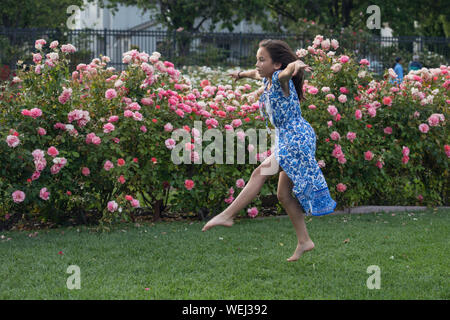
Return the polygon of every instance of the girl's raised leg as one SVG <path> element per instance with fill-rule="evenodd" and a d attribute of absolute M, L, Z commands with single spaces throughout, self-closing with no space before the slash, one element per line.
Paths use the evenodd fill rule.
<path fill-rule="evenodd" d="M 277 193 L 278 199 L 289 216 L 296 232 L 298 241 L 296 249 L 294 253 L 287 261 L 295 261 L 299 259 L 304 252 L 312 250 L 314 248 L 314 244 L 308 234 L 304 218 L 304 214 L 299 202 L 292 194 L 293 183 L 286 173 L 282 171 L 279 176 L 278 188 Z"/>
<path fill-rule="evenodd" d="M 232 226 L 234 217 L 239 211 L 243 209 L 257 196 L 265 182 L 269 177 L 279 172 L 279 166 L 275 158 L 274 154 L 272 154 L 262 162 L 253 172 L 250 179 L 238 196 L 224 211 L 213 218 L 203 227 L 202 231 L 205 231 L 213 227 L 218 225 L 230 227 Z"/>

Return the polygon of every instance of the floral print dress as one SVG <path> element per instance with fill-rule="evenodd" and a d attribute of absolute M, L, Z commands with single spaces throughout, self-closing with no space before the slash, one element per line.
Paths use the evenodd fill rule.
<path fill-rule="evenodd" d="M 308 122 L 302 117 L 300 105 L 293 81 L 289 79 L 289 97 L 285 96 L 280 84 L 278 77 L 280 70 L 276 70 L 272 76 L 272 87 L 268 89 L 268 79 L 263 78 L 264 84 L 264 91 L 260 98 L 260 111 L 262 116 L 270 121 L 275 128 L 275 146 L 274 151 L 276 160 L 294 184 L 293 191 L 299 202 L 303 208 L 306 215 L 320 216 L 334 212 L 337 203 L 331 198 L 327 184 L 323 174 L 315 158 L 316 142 L 316 135 L 314 130 Z"/>

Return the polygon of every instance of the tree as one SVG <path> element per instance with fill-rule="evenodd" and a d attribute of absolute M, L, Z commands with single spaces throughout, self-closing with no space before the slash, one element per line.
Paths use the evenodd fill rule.
<path fill-rule="evenodd" d="M 46 28 L 50 29 L 57 28 L 67 29 L 66 22 L 69 16 L 66 11 L 69 6 L 74 5 L 78 5 L 82 11 L 83 9 L 83 0 L 48 0 L 44 1 L 28 0 L 2 0 L 0 3 L 0 12 L 1 24 L 0 26 L 10 28 Z"/>
<path fill-rule="evenodd" d="M 98 2 L 100 7 L 110 9 L 113 15 L 118 11 L 118 5 L 136 6 L 144 11 L 142 12 L 152 11 L 155 15 L 153 19 L 167 27 L 167 31 L 173 31 L 183 27 L 183 31 L 193 32 L 202 31 L 202 24 L 209 19 L 211 20 L 211 29 L 213 29 L 218 22 L 221 28 L 226 28 L 232 31 L 234 26 L 238 24 L 244 19 L 249 20 L 255 19 L 257 15 L 263 13 L 264 5 L 264 0 L 250 0 L 246 1 L 234 0 L 153 0 L 87 0 L 90 2 Z"/>
<path fill-rule="evenodd" d="M 251 0 L 245 1 L 233 0 L 148 0 L 98 0 L 98 6 L 110 9 L 113 15 L 118 11 L 118 5 L 135 6 L 142 9 L 143 13 L 150 11 L 154 16 L 149 15 L 149 19 L 153 19 L 166 27 L 167 31 L 172 32 L 173 37 L 168 39 L 165 47 L 172 47 L 175 40 L 177 47 L 177 62 L 183 64 L 186 57 L 189 53 L 193 32 L 205 31 L 202 27 L 205 21 L 211 20 L 210 31 L 219 23 L 221 28 L 226 28 L 230 31 L 244 19 L 249 20 L 254 19 L 258 13 L 262 13 L 264 0 Z M 97 2 L 97 0 L 87 0 L 90 2 Z"/>
<path fill-rule="evenodd" d="M 318 23 L 322 24 L 328 29 L 337 30 L 341 28 L 349 27 L 355 30 L 367 28 L 365 23 L 370 15 L 365 12 L 370 5 L 375 5 L 379 6 L 381 13 L 381 22 L 388 22 L 393 29 L 396 36 L 405 35 L 445 36 L 445 28 L 448 28 L 446 20 L 450 12 L 450 7 L 442 0 L 438 0 L 430 2 L 425 2 L 421 0 L 398 0 L 394 1 L 372 0 L 265 0 L 265 4 L 271 11 L 271 18 L 276 17 L 282 22 L 281 25 L 274 24 L 267 21 L 262 21 L 262 24 L 271 31 L 276 31 L 280 32 L 283 28 L 295 29 L 295 24 L 301 19 L 313 20 Z M 417 29 L 414 28 L 414 21 L 418 21 L 421 27 Z M 373 29 L 373 33 L 379 34 L 379 30 Z"/>

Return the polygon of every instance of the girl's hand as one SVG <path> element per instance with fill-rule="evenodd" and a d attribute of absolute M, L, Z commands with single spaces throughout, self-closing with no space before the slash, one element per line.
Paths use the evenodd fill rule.
<path fill-rule="evenodd" d="M 234 81 L 236 81 L 242 77 L 239 76 L 239 72 L 241 71 L 234 71 L 234 72 L 227 74 L 232 77 Z"/>
<path fill-rule="evenodd" d="M 304 71 L 309 72 L 313 71 L 313 69 L 309 66 L 304 63 L 300 60 L 296 60 L 297 61 L 293 62 L 294 64 L 294 71 L 292 75 L 293 76 L 294 76 L 302 69 L 304 69 Z"/>

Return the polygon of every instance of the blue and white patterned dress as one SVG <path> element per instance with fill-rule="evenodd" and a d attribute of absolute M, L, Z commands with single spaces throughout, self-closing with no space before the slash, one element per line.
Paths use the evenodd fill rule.
<path fill-rule="evenodd" d="M 327 184 L 323 174 L 315 158 L 316 142 L 316 135 L 314 130 L 308 122 L 302 117 L 300 105 L 293 81 L 289 79 L 289 96 L 285 97 L 278 78 L 280 70 L 273 72 L 272 79 L 272 85 L 270 89 L 267 89 L 268 83 L 267 79 L 263 77 L 265 89 L 260 98 L 260 111 L 262 116 L 269 119 L 275 128 L 275 146 L 274 151 L 276 160 L 294 184 L 293 191 L 303 208 L 306 215 L 320 216 L 334 212 L 337 203 L 331 198 Z"/>

